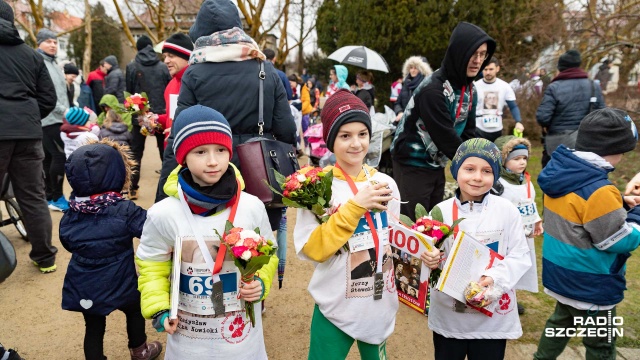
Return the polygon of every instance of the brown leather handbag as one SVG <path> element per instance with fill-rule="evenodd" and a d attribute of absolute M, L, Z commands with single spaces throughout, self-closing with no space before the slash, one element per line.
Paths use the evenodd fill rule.
<path fill-rule="evenodd" d="M 274 170 L 285 176 L 290 175 L 299 169 L 296 153 L 293 145 L 263 137 L 264 120 L 263 115 L 263 83 L 265 78 L 264 63 L 261 62 L 260 67 L 259 117 L 258 124 L 260 137 L 252 138 L 235 148 L 239 158 L 241 173 L 244 180 L 246 192 L 259 198 L 267 207 L 272 208 L 284 207 L 281 196 L 272 192 L 267 184 L 277 189 L 281 188 L 276 180 Z"/>

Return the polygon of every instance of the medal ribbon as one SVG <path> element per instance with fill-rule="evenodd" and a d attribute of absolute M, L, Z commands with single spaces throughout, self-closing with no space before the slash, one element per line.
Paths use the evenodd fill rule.
<path fill-rule="evenodd" d="M 365 217 L 368 224 L 370 228 L 374 242 L 376 253 L 376 258 L 378 261 L 379 255 L 379 239 L 377 231 L 375 227 L 369 210 L 366 211 Z M 354 195 L 358 194 L 358 190 L 354 182 L 348 174 L 336 163 L 336 167 L 342 172 L 345 177 L 348 184 Z"/>
<path fill-rule="evenodd" d="M 212 272 L 212 276 L 218 274 L 221 270 L 227 250 L 227 247 L 221 243 L 216 257 L 214 267 Z M 240 182 L 236 179 L 237 183 L 237 190 L 234 203 L 233 203 L 230 214 L 228 220 L 229 222 L 233 223 L 236 214 L 240 196 L 241 192 L 241 186 Z M 223 238 L 227 235 L 223 234 Z"/>
<path fill-rule="evenodd" d="M 461 94 L 458 107 L 456 113 L 456 120 L 458 119 L 460 115 L 464 97 L 466 89 L 466 86 L 463 86 L 461 90 Z M 473 93 L 472 94 L 473 87 L 471 87 L 470 92 L 470 98 L 468 107 L 468 111 L 470 111 L 472 107 Z"/>

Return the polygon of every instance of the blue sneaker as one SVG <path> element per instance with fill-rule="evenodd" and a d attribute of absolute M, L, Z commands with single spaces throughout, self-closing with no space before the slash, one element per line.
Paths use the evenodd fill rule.
<path fill-rule="evenodd" d="M 52 210 L 59 211 L 63 212 L 69 209 L 69 204 L 67 200 L 66 200 L 64 196 L 62 196 L 56 200 L 50 202 L 48 207 Z"/>

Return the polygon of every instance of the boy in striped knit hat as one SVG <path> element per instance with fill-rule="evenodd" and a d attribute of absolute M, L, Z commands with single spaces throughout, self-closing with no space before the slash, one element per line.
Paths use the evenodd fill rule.
<path fill-rule="evenodd" d="M 248 283 L 240 283 L 240 275 L 228 255 L 220 271 L 214 270 L 216 276 L 212 276 L 212 263 L 216 260 L 215 270 L 222 260 L 216 259 L 220 243 L 217 233 L 223 234 L 228 219 L 237 227 L 248 229 L 260 228 L 261 235 L 275 243 L 264 204 L 254 196 L 243 192 L 234 170 L 229 164 L 232 154 L 232 142 L 230 126 L 222 114 L 208 107 L 197 105 L 181 111 L 173 125 L 175 139 L 173 146 L 177 162 L 183 167 L 177 174 L 177 181 L 168 180 L 164 190 L 170 196 L 150 207 L 135 259 L 140 269 L 139 285 L 142 313 L 145 318 L 152 318 L 156 330 L 169 332 L 165 359 L 267 359 L 263 336 L 260 301 L 268 295 L 278 264 L 276 255 L 257 272 L 254 280 Z M 178 319 L 169 319 L 170 301 L 170 281 L 168 277 L 171 272 L 173 248 L 177 237 L 182 237 L 182 251 L 180 273 Z M 212 298 L 219 281 L 223 282 L 224 311 L 219 310 Z M 242 305 L 243 301 L 255 302 L 256 324 L 252 327 Z"/>

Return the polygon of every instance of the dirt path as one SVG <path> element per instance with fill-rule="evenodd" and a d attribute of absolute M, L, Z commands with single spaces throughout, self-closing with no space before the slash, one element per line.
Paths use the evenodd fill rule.
<path fill-rule="evenodd" d="M 28 256 L 30 245 L 22 240 L 13 227 L 4 227 L 0 230 L 12 240 L 18 254 L 19 264 L 13 275 L 0 285 L 0 342 L 9 347 L 16 348 L 25 359 L 83 359 L 84 321 L 80 313 L 61 310 L 61 289 L 70 255 L 60 244 L 58 237 L 58 224 L 62 213 L 51 212 L 54 225 L 53 242 L 59 249 L 57 261 L 58 272 L 42 276 L 30 262 Z M 277 289 L 277 280 L 267 301 L 267 312 L 264 317 L 265 341 L 270 359 L 306 359 L 313 302 L 306 289 L 314 267 L 309 263 L 298 260 L 293 251 L 292 233 L 296 212 L 289 211 L 289 221 L 287 265 L 283 289 Z M 401 304 L 397 318 L 395 331 L 388 341 L 387 351 L 390 359 L 433 359 L 433 346 L 425 317 Z M 154 172 L 161 167 L 154 139 L 148 139 L 142 167 L 140 198 L 137 203 L 146 209 L 152 205 L 159 175 Z M 105 355 L 112 359 L 128 359 L 128 355 L 124 315 L 117 311 L 108 317 L 105 341 Z M 147 327 L 147 334 L 150 340 L 159 340 L 164 343 L 166 335 L 156 333 L 149 320 Z M 507 358 L 516 359 L 514 347 L 510 342 Z M 353 347 L 352 352 L 348 359 L 358 359 L 357 348 Z M 66 184 L 65 195 L 71 192 Z"/>

